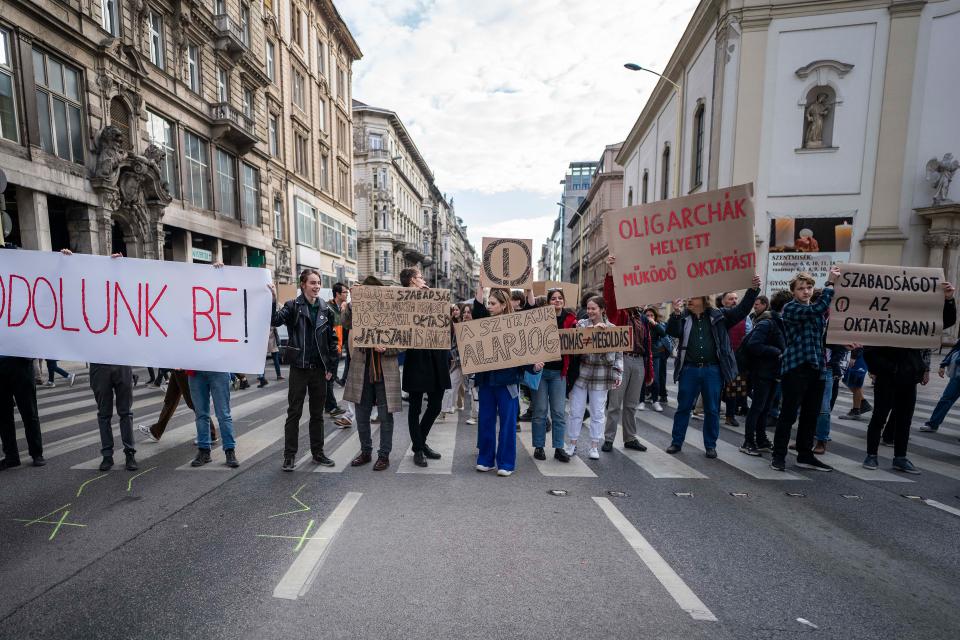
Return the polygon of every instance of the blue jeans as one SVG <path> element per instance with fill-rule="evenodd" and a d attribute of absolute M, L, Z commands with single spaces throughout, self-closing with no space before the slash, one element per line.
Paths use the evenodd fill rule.
<path fill-rule="evenodd" d="M 539 386 L 533 393 L 532 443 L 534 447 L 544 447 L 546 439 L 546 420 L 548 407 L 550 411 L 552 424 L 552 444 L 555 449 L 563 448 L 566 430 L 565 413 L 566 382 L 562 376 L 560 370 L 548 369 L 544 368 Z"/>
<path fill-rule="evenodd" d="M 698 395 L 703 395 L 704 415 L 703 439 L 705 448 L 715 448 L 719 435 L 719 411 L 721 391 L 723 382 L 719 366 L 694 367 L 687 365 L 681 370 L 678 383 L 678 408 L 674 416 L 672 435 L 672 444 L 679 447 L 683 445 L 691 414 Z"/>
<path fill-rule="evenodd" d="M 941 397 L 927 422 L 928 425 L 934 428 L 939 428 L 949 411 L 960 396 L 960 375 L 955 375 L 949 381 L 943 392 Z"/>
<path fill-rule="evenodd" d="M 830 441 L 831 415 L 831 403 L 833 384 L 833 372 L 828 366 L 822 376 L 824 383 L 824 390 L 823 397 L 816 427 L 815 438 L 819 441 Z"/>
<path fill-rule="evenodd" d="M 196 371 L 193 376 L 188 376 L 188 382 L 196 416 L 197 440 L 197 448 L 210 450 L 211 446 L 210 431 L 210 400 L 212 395 L 215 413 L 219 424 L 223 451 L 232 450 L 236 446 L 230 409 L 230 374 L 225 372 Z"/>
<path fill-rule="evenodd" d="M 502 386 L 479 386 L 478 446 L 479 450 L 477 464 L 511 471 L 515 469 L 516 459 L 516 430 L 519 401 L 512 397 L 507 387 Z M 497 433 L 497 420 L 498 414 L 500 421 L 499 437 Z"/>

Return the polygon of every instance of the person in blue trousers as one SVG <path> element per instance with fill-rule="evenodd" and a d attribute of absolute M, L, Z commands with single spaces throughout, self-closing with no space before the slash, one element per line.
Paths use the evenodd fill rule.
<path fill-rule="evenodd" d="M 543 362 L 531 366 L 507 368 L 476 373 L 479 396 L 477 472 L 487 472 L 496 468 L 498 476 L 511 476 L 516 465 L 516 432 L 519 403 L 519 386 L 525 370 L 537 372 L 542 370 Z M 483 289 L 478 289 L 472 314 L 475 319 L 498 316 L 512 311 L 509 290 L 491 289 L 485 306 L 481 301 Z M 497 420 L 499 416 L 500 426 L 499 437 L 497 431 Z"/>
<path fill-rule="evenodd" d="M 552 425 L 552 443 L 554 450 L 554 458 L 565 463 L 571 460 L 564 448 L 564 442 L 566 431 L 566 379 L 569 368 L 570 356 L 564 355 L 561 360 L 545 363 L 539 387 L 532 392 L 534 410 L 531 428 L 535 459 L 545 460 L 547 414 L 550 413 Z M 553 307 L 556 313 L 558 329 L 568 329 L 576 327 L 576 316 L 565 307 L 565 297 L 562 289 L 549 289 L 547 293 L 547 303 Z"/>
<path fill-rule="evenodd" d="M 235 441 L 230 410 L 230 372 L 199 371 L 187 371 L 188 382 L 196 416 L 197 442 L 198 453 L 190 466 L 198 467 L 211 462 L 210 403 L 212 397 L 215 412 L 220 428 L 221 438 L 227 466 L 234 468 L 239 466 L 235 453 Z"/>
<path fill-rule="evenodd" d="M 960 358 L 960 343 L 957 343 L 941 362 L 938 373 L 941 378 L 948 377 L 948 382 L 941 396 L 930 417 L 919 430 L 923 432 L 937 432 L 947 414 L 954 404 L 960 397 Z"/>

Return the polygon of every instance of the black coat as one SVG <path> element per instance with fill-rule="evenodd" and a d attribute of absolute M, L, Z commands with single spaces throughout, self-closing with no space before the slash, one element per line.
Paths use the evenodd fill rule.
<path fill-rule="evenodd" d="M 774 379 L 779 378 L 781 362 L 781 356 L 786 347 L 784 325 L 779 313 L 770 311 L 761 315 L 750 334 L 745 339 L 745 343 L 742 348 L 746 350 L 749 361 L 751 376 L 767 379 Z"/>
<path fill-rule="evenodd" d="M 318 357 L 325 370 L 332 373 L 336 372 L 339 359 L 338 341 L 333 329 L 333 321 L 332 312 L 324 301 L 320 301 L 316 324 L 312 319 L 302 292 L 297 298 L 286 302 L 281 308 L 277 309 L 276 301 L 273 302 L 271 325 L 275 326 L 286 325 L 288 332 L 288 345 L 281 350 L 285 364 L 301 368 L 308 368 L 311 362 Z"/>
<path fill-rule="evenodd" d="M 450 354 L 449 350 L 433 349 L 407 349 L 405 353 L 402 381 L 402 390 L 408 393 L 415 392 L 427 393 L 450 389 L 451 383 L 449 368 L 450 364 Z"/>
<path fill-rule="evenodd" d="M 915 384 L 921 382 L 925 372 L 929 371 L 930 365 L 930 351 L 925 349 L 915 349 L 891 347 L 864 346 L 863 353 L 869 372 L 875 376 L 894 377 L 903 382 Z M 956 303 L 953 299 L 944 301 L 942 329 L 947 329 L 956 323 L 957 317 Z"/>

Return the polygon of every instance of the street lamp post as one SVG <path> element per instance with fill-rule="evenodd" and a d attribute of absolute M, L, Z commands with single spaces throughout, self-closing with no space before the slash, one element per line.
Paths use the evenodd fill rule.
<path fill-rule="evenodd" d="M 675 183 L 675 197 L 680 197 L 681 182 L 680 175 L 681 138 L 682 134 L 683 104 L 683 91 L 681 86 L 660 73 L 633 63 L 627 63 L 623 66 L 630 71 L 643 71 L 648 72 L 659 77 L 674 87 L 677 95 L 677 108 L 676 121 L 675 144 L 676 148 L 674 152 L 675 159 L 674 163 Z"/>
<path fill-rule="evenodd" d="M 583 255 L 584 251 L 583 240 L 583 217 L 581 214 L 578 222 L 579 236 L 579 259 L 578 282 L 578 286 L 582 291 L 583 261 Z M 569 208 L 562 203 L 558 202 L 556 204 L 565 210 Z"/>

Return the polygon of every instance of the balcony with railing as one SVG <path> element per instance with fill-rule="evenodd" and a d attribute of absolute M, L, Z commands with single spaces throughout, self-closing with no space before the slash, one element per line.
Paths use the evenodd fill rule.
<path fill-rule="evenodd" d="M 223 102 L 210 105 L 213 124 L 213 135 L 216 140 L 231 145 L 240 153 L 247 153 L 260 141 L 256 134 L 254 120 L 229 103 Z"/>
<path fill-rule="evenodd" d="M 216 33 L 214 44 L 215 49 L 222 52 L 235 63 L 249 48 L 250 36 L 249 27 L 246 29 L 226 13 L 215 15 L 213 19 Z"/>

